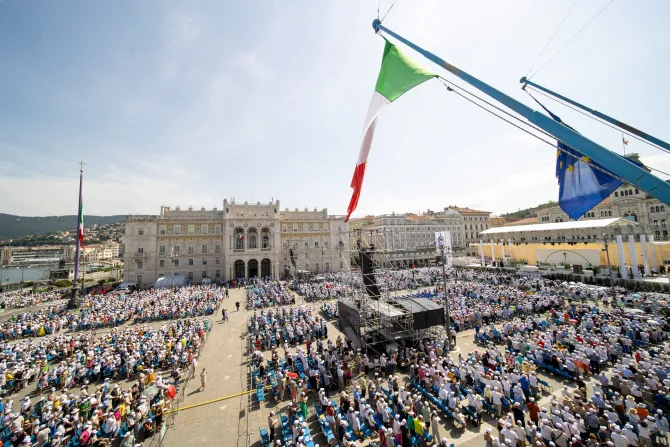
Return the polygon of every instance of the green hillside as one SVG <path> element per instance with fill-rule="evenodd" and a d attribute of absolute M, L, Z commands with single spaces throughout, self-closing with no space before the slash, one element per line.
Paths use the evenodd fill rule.
<path fill-rule="evenodd" d="M 500 215 L 503 217 L 514 217 L 522 219 L 535 216 L 536 211 L 546 208 L 552 207 L 558 205 L 558 203 L 554 201 L 549 201 L 536 207 L 519 210 L 515 212 Z"/>
<path fill-rule="evenodd" d="M 27 217 L 5 214 L 0 213 L 0 240 L 6 240 L 19 238 L 32 235 L 42 235 L 57 231 L 70 230 L 75 230 L 77 223 L 77 215 L 59 216 Z M 112 216 L 84 216 L 84 222 L 87 227 L 98 225 L 123 222 L 127 216 L 124 215 L 116 215 Z"/>

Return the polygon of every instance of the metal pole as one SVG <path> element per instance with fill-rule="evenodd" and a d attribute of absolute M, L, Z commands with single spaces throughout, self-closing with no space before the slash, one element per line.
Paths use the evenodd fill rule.
<path fill-rule="evenodd" d="M 445 318 L 447 337 L 447 345 L 448 351 L 452 351 L 456 346 L 452 346 L 451 339 L 452 335 L 450 321 L 449 304 L 448 302 L 447 291 L 446 260 L 445 251 L 444 239 L 440 235 L 439 241 L 442 260 L 442 267 L 444 302 L 444 306 Z"/>
<path fill-rule="evenodd" d="M 84 163 L 82 160 L 80 163 L 80 178 L 79 191 L 78 216 L 76 232 L 76 250 L 75 255 L 74 278 L 74 282 L 75 286 L 72 289 L 76 288 L 76 283 L 78 278 L 79 266 L 80 248 L 81 250 L 79 234 L 81 230 L 82 212 L 83 214 L 82 203 L 82 196 L 83 174 L 83 167 Z"/>
<path fill-rule="evenodd" d="M 529 80 L 525 77 L 521 77 L 520 83 L 530 85 L 546 93 L 583 110 L 622 129 L 650 142 L 666 149 L 670 150 L 670 144 L 664 141 L 650 135 L 627 124 L 617 120 L 605 114 L 592 109 L 553 91 Z M 625 153 L 625 144 L 624 146 L 624 155 Z"/>
<path fill-rule="evenodd" d="M 670 184 L 649 173 L 640 167 L 572 130 L 562 124 L 514 99 L 444 60 L 432 53 L 420 47 L 382 25 L 380 19 L 375 19 L 372 25 L 375 32 L 383 31 L 419 53 L 428 59 L 489 96 L 523 117 L 533 124 L 542 129 L 602 166 L 606 167 L 611 172 L 625 181 L 645 191 L 666 204 L 670 204 Z"/>

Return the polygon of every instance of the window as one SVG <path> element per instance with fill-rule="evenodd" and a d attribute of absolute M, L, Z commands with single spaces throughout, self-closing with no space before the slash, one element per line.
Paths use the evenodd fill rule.
<path fill-rule="evenodd" d="M 159 234 L 164 235 L 166 234 L 166 227 L 165 225 L 161 225 L 159 228 Z"/>
<path fill-rule="evenodd" d="M 138 228 L 138 236 L 143 236 L 144 234 L 144 229 L 142 228 Z"/>
<path fill-rule="evenodd" d="M 667 238 L 668 236 L 668 232 L 667 230 L 663 230 L 662 232 L 663 238 Z"/>
<path fill-rule="evenodd" d="M 652 206 L 651 208 L 650 206 L 650 213 L 654 213 L 654 209 L 656 209 Z"/>
<path fill-rule="evenodd" d="M 216 270 L 215 273 L 215 277 L 218 278 L 220 277 L 220 270 Z"/>
<path fill-rule="evenodd" d="M 180 261 L 179 259 L 175 259 L 174 261 L 174 265 L 175 267 L 179 267 L 180 263 L 179 261 Z"/>
<path fill-rule="evenodd" d="M 313 228 L 315 232 L 319 231 L 319 225 L 318 223 L 314 223 L 313 226 Z"/>
<path fill-rule="evenodd" d="M 207 278 L 207 275 L 208 277 L 207 271 L 202 271 L 202 278 Z"/>
<path fill-rule="evenodd" d="M 188 261 L 188 266 L 193 266 L 194 264 L 194 260 L 193 258 L 189 258 Z"/>
<path fill-rule="evenodd" d="M 616 190 L 615 192 L 615 197 L 618 197 L 619 195 L 619 194 Z"/>
<path fill-rule="evenodd" d="M 297 232 L 298 230 L 298 226 L 297 224 L 293 224 L 293 232 Z"/>
<path fill-rule="evenodd" d="M 192 280 L 194 276 L 193 273 L 194 272 L 188 272 L 188 274 L 187 274 L 189 279 Z"/>
<path fill-rule="evenodd" d="M 329 263 L 326 263 L 325 265 L 325 269 L 327 272 L 330 268 Z"/>
<path fill-rule="evenodd" d="M 634 189 L 636 195 L 640 194 L 639 193 L 639 191 L 636 187 L 635 190 Z"/>
<path fill-rule="evenodd" d="M 631 188 L 629 191 L 628 189 L 628 195 L 633 195 L 633 192 Z"/>
<path fill-rule="evenodd" d="M 160 278 L 164 277 L 164 274 L 160 273 L 158 276 L 158 278 Z"/>
<path fill-rule="evenodd" d="M 220 258 L 216 258 L 215 260 L 215 264 L 218 265 L 220 264 Z"/>
<path fill-rule="evenodd" d="M 317 241 L 314 242 L 315 247 L 318 247 L 319 246 L 319 242 Z"/>
<path fill-rule="evenodd" d="M 340 269 L 344 268 L 343 262 L 341 260 L 340 263 Z"/>
<path fill-rule="evenodd" d="M 181 233 L 181 225 L 174 225 L 174 234 L 176 235 L 180 235 Z"/>
<path fill-rule="evenodd" d="M 612 211 L 608 211 L 608 216 L 612 216 Z"/>
<path fill-rule="evenodd" d="M 287 225 L 282 225 L 282 232 L 285 232 L 283 233 L 287 232 Z"/>
<path fill-rule="evenodd" d="M 324 241 L 323 245 L 326 247 L 328 246 L 328 241 L 326 241 L 328 240 Z"/>
<path fill-rule="evenodd" d="M 142 279 L 143 281 L 142 275 L 137 275 L 136 278 L 136 283 L 138 286 L 142 284 Z"/>
<path fill-rule="evenodd" d="M 255 234 L 250 234 L 248 248 L 253 249 L 257 248 L 257 238 Z"/>
<path fill-rule="evenodd" d="M 188 244 L 190 245 L 187 248 L 187 254 L 191 255 L 194 254 L 194 248 L 192 244 Z"/>
<path fill-rule="evenodd" d="M 318 271 L 319 271 L 319 265 L 317 262 L 315 265 L 315 270 Z"/>
<path fill-rule="evenodd" d="M 143 247 L 140 245 L 138 245 L 137 249 L 137 253 L 143 253 Z"/>
<path fill-rule="evenodd" d="M 656 212 L 660 212 L 660 207 L 658 206 L 656 206 L 655 209 Z"/>
<path fill-rule="evenodd" d="M 180 251 L 180 247 L 179 245 L 175 245 L 173 248 L 173 252 L 175 255 L 179 255 Z"/>
<path fill-rule="evenodd" d="M 208 224 L 207 226 L 206 224 L 201 226 L 201 234 L 208 234 Z"/>
<path fill-rule="evenodd" d="M 163 268 L 165 266 L 165 262 L 164 260 L 160 260 L 159 263 L 159 267 Z"/>
<path fill-rule="evenodd" d="M 195 225 L 188 225 L 188 234 L 194 234 L 195 232 Z"/>
<path fill-rule="evenodd" d="M 159 246 L 159 255 L 161 256 L 165 256 L 166 249 L 164 245 L 160 245 L 162 246 Z"/>
<path fill-rule="evenodd" d="M 203 244 L 202 247 L 202 252 L 203 254 L 207 254 L 208 252 L 208 248 L 207 244 Z"/>
<path fill-rule="evenodd" d="M 143 263 L 142 261 L 138 261 L 137 264 L 137 268 L 139 269 L 143 269 Z"/>
<path fill-rule="evenodd" d="M 666 226 L 666 221 L 667 220 L 663 219 L 661 221 L 661 226 L 664 227 Z"/>
<path fill-rule="evenodd" d="M 215 245 L 215 254 L 220 254 L 221 250 L 221 246 L 219 245 Z"/>
<path fill-rule="evenodd" d="M 215 225 L 215 234 L 221 234 L 221 225 Z"/>
<path fill-rule="evenodd" d="M 660 207 L 660 211 L 663 212 L 664 212 L 664 207 L 662 204 Z"/>

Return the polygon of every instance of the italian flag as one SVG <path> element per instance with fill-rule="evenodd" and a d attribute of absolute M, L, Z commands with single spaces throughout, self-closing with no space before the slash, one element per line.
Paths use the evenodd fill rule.
<path fill-rule="evenodd" d="M 354 190 L 348 207 L 346 223 L 357 206 L 361 191 L 367 161 L 376 125 L 378 115 L 385 106 L 389 105 L 409 90 L 431 78 L 437 77 L 437 75 L 423 69 L 401 52 L 397 47 L 386 40 L 380 72 L 367 114 L 358 159 L 351 184 Z"/>
<path fill-rule="evenodd" d="M 83 208 L 83 202 L 80 197 L 79 206 L 79 214 L 78 218 L 79 222 L 79 230 L 78 237 L 80 244 L 81 249 L 85 250 L 84 243 L 84 235 Z"/>

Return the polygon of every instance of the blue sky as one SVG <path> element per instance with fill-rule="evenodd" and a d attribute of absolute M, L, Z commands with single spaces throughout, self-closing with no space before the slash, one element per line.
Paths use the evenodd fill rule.
<path fill-rule="evenodd" d="M 81 2 L 70 1 L 0 0 L 0 212 L 27 215 L 76 214 L 78 160 L 86 160 L 84 209 L 87 214 L 158 213 L 160 205 L 220 207 L 224 197 L 265 202 L 278 197 L 285 207 L 327 207 L 331 213 L 344 214 L 351 194 L 349 185 L 356 161 L 363 123 L 377 75 L 384 41 L 372 33 L 371 22 L 377 15 L 377 1 L 310 2 L 130 1 Z M 503 213 L 557 198 L 553 150 L 491 116 L 431 81 L 413 90 L 381 114 L 356 217 L 371 213 L 421 211 L 453 204 Z M 665 56 L 670 54 L 670 2 L 659 0 L 636 2 L 616 0 L 568 46 L 535 76 L 534 80 L 668 141 L 670 67 Z M 517 80 L 528 71 L 573 1 L 398 1 L 384 24 L 465 70 L 530 105 Z M 579 131 L 621 153 L 621 134 L 547 100 L 546 105 Z M 537 66 L 551 56 L 610 0 L 580 0 Z M 670 173 L 670 157 L 632 139 L 628 150 L 640 152 L 649 165 Z M 438 69 L 409 50 L 426 68 Z M 381 0 L 382 15 L 392 2 Z"/>

